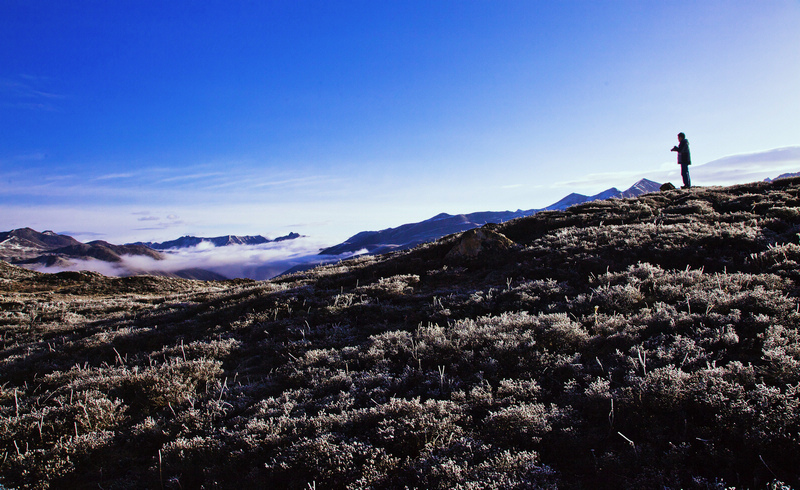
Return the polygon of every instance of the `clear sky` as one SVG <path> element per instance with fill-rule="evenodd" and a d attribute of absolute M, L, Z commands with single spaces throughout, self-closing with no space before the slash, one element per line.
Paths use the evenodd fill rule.
<path fill-rule="evenodd" d="M 626 188 L 642 177 L 680 180 L 672 147 L 680 130 L 690 139 L 694 166 L 800 145 L 800 4 L 797 0 L 721 1 L 505 1 L 501 0 L 263 1 L 84 1 L 4 0 L 0 5 L 0 231 L 25 226 L 71 233 L 81 240 L 100 238 L 115 242 L 165 240 L 182 235 L 261 234 L 273 237 L 294 231 L 336 243 L 361 230 L 387 228 L 447 213 L 541 208 L 571 192 L 594 194 L 610 187 Z M 757 166 L 772 178 L 785 170 L 762 157 Z M 703 185 L 730 183 L 719 172 Z"/>

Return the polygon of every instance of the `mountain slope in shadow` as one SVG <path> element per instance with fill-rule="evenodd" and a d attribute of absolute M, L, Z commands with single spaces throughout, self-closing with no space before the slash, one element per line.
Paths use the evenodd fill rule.
<path fill-rule="evenodd" d="M 111 278 L 84 272 L 41 274 L 0 263 L 0 445 L 4 452 L 0 483 L 13 488 L 523 488 L 800 488 L 798 429 L 800 425 L 800 309 L 800 178 L 773 182 L 653 193 L 634 198 L 593 201 L 458 233 L 405 251 L 362 256 L 269 281 L 202 282 L 158 277 Z"/>

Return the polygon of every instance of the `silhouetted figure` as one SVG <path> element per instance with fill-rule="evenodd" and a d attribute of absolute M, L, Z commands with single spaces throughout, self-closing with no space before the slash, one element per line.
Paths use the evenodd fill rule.
<path fill-rule="evenodd" d="M 687 189 L 691 188 L 691 181 L 689 173 L 688 166 L 691 165 L 691 160 L 689 147 L 689 143 L 682 131 L 678 136 L 679 145 L 673 147 L 671 150 L 678 152 L 678 163 L 681 167 L 681 174 L 684 184 L 681 189 Z"/>

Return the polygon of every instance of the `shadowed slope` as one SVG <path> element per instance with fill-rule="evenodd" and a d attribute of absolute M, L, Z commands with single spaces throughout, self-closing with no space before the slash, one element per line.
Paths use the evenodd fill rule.
<path fill-rule="evenodd" d="M 799 486 L 800 346 L 798 303 L 800 208 L 800 178 L 769 183 L 657 193 L 637 198 L 592 202 L 447 237 L 411 250 L 354 259 L 265 282 L 204 283 L 160 278 L 111 279 L 85 273 L 39 275 L 1 266 L 0 445 L 7 456 L 0 470 L 4 484 L 16 487 L 107 487 L 342 488 L 760 488 L 780 482 Z"/>

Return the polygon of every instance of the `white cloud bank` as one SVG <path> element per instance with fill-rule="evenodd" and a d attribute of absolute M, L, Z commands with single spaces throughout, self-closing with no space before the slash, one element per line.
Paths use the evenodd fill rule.
<path fill-rule="evenodd" d="M 800 172 L 800 147 L 794 146 L 765 151 L 724 157 L 704 164 L 695 164 L 689 167 L 693 185 L 703 186 L 712 185 L 730 185 L 741 184 L 775 178 L 786 173 Z M 680 167 L 676 164 L 664 167 L 661 172 L 655 173 L 651 179 L 662 182 L 672 181 L 681 182 Z"/>
<path fill-rule="evenodd" d="M 127 276 L 134 273 L 151 272 L 173 273 L 188 269 L 201 269 L 211 271 L 228 278 L 247 278 L 261 280 L 272 278 L 294 267 L 313 265 L 334 260 L 347 258 L 352 255 L 332 256 L 318 255 L 322 244 L 304 237 L 293 240 L 256 245 L 232 245 L 221 247 L 216 247 L 208 243 L 202 243 L 195 247 L 164 251 L 165 260 L 157 260 L 144 256 L 124 256 L 121 263 L 111 263 L 92 259 L 84 260 L 72 260 L 71 266 L 37 267 L 36 270 L 49 273 L 86 270 L 97 272 L 109 276 Z"/>
<path fill-rule="evenodd" d="M 740 184 L 776 178 L 782 174 L 800 172 L 800 145 L 763 151 L 723 157 L 703 164 L 696 162 L 689 167 L 693 185 L 700 186 L 718 185 L 722 186 Z M 671 182 L 681 184 L 680 166 L 674 161 L 653 168 L 626 172 L 593 173 L 574 179 L 554 183 L 552 187 L 591 195 L 611 187 L 616 187 L 623 190 L 643 177 L 660 183 Z"/>
<path fill-rule="evenodd" d="M 730 185 L 764 180 L 768 178 L 775 178 L 782 174 L 800 172 L 800 147 L 787 147 L 761 152 L 736 155 L 721 158 L 689 169 L 694 181 L 697 180 L 698 185 Z"/>

